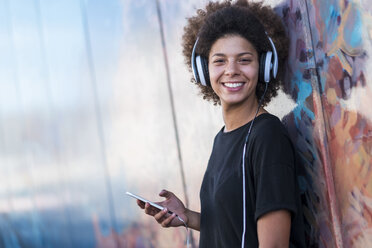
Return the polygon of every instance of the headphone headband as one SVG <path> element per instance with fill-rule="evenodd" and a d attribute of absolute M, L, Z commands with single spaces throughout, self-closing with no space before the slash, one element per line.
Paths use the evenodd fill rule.
<path fill-rule="evenodd" d="M 266 34 L 270 42 L 272 49 L 272 50 L 274 57 L 272 70 L 273 78 L 275 79 L 277 75 L 278 67 L 278 57 L 277 53 L 276 48 L 271 38 L 267 34 L 266 32 Z"/>

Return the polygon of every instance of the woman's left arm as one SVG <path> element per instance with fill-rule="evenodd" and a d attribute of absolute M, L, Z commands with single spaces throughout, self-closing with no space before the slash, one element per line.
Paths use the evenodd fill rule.
<path fill-rule="evenodd" d="M 289 246 L 290 233 L 291 223 L 291 213 L 287 210 L 279 210 L 275 211 L 272 211 L 265 214 L 258 219 L 257 224 L 257 230 L 259 245 L 260 248 L 288 248 Z"/>

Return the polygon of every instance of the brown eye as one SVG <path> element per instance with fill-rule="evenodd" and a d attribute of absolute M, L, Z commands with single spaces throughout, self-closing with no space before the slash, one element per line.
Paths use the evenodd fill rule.
<path fill-rule="evenodd" d="M 252 62 L 252 59 L 245 58 L 241 58 L 243 59 L 240 59 L 240 62 L 244 63 L 248 63 Z"/>
<path fill-rule="evenodd" d="M 217 59 L 212 62 L 215 64 L 222 63 L 225 61 L 222 59 Z"/>

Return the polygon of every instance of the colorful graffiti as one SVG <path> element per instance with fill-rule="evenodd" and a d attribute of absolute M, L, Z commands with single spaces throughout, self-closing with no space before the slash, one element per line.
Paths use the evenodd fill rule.
<path fill-rule="evenodd" d="M 223 125 L 219 109 L 202 100 L 188 81 L 191 76 L 184 65 L 180 45 L 185 17 L 192 15 L 197 8 L 203 7 L 206 1 L 127 0 L 35 1 L 0 0 L 0 126 L 0 247 L 10 248 L 33 247 L 185 247 L 186 233 L 183 228 L 164 229 L 139 210 L 133 200 L 125 197 L 124 191 L 132 191 L 152 200 L 158 200 L 157 193 L 164 188 L 170 189 L 186 201 L 192 210 L 199 210 L 199 188 L 211 148 L 213 137 Z M 296 105 L 283 119 L 298 150 L 298 155 L 303 165 L 299 170 L 308 247 L 372 247 L 372 88 L 372 7 L 364 0 L 285 0 L 276 6 L 276 1 L 269 1 L 282 17 L 291 41 L 284 92 L 288 94 Z M 194 231 L 192 247 L 197 247 L 198 233 Z"/>
<path fill-rule="evenodd" d="M 368 247 L 372 246 L 371 225 L 372 179 L 371 175 L 372 165 L 371 147 L 372 113 L 365 107 L 371 103 L 372 91 L 367 69 L 368 62 L 367 49 L 370 45 L 370 7 L 355 1 L 291 1 L 280 9 L 291 36 L 292 46 L 289 63 L 288 83 L 285 90 L 291 94 L 298 104 L 293 117 L 286 117 L 288 126 L 292 133 L 304 162 L 306 169 L 302 182 L 303 189 L 313 189 L 306 193 L 307 213 L 309 245 L 324 247 Z"/>
<path fill-rule="evenodd" d="M 367 247 L 372 246 L 372 207 L 370 203 L 372 199 L 372 152 L 371 148 L 372 142 L 372 113 L 359 111 L 359 106 L 371 103 L 372 91 L 370 78 L 365 77 L 369 74 L 366 70 L 367 56 L 364 44 L 371 40 L 363 40 L 363 34 L 371 32 L 363 24 L 371 14 L 367 11 L 369 6 L 363 6 L 356 2 L 341 1 L 337 4 L 319 7 L 324 3 L 314 2 L 313 7 L 317 9 L 314 21 L 318 31 L 314 38 L 318 39 L 317 43 L 323 42 L 323 55 L 316 53 L 316 59 L 319 63 L 326 59 L 325 69 L 320 78 L 320 84 L 323 89 L 322 99 L 324 111 L 324 117 L 327 122 L 328 147 L 330 155 L 330 164 L 332 168 L 339 215 L 341 232 L 343 239 L 343 246 L 348 247 Z M 329 23 L 325 22 L 321 24 L 317 19 L 328 13 L 325 9 L 331 10 L 334 17 Z M 321 25 L 325 25 L 322 29 Z M 361 98 L 363 94 L 365 98 Z"/>

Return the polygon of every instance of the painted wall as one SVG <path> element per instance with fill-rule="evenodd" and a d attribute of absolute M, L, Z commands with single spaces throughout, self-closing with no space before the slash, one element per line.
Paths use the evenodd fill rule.
<path fill-rule="evenodd" d="M 301 178 L 302 186 L 306 193 L 306 202 L 308 206 L 306 214 L 309 225 L 308 232 L 313 244 L 322 247 L 370 247 L 372 243 L 372 204 L 372 179 L 371 175 L 372 163 L 372 112 L 368 107 L 372 102 L 372 86 L 370 73 L 371 63 L 368 54 L 371 54 L 371 6 L 362 1 L 289 1 L 279 10 L 291 34 L 291 46 L 287 84 L 285 91 L 292 95 L 298 105 L 290 116 L 284 118 L 296 142 L 305 166 L 305 173 Z"/>
<path fill-rule="evenodd" d="M 137 209 L 135 201 L 124 195 L 125 191 L 131 191 L 152 200 L 161 200 L 157 195 L 163 188 L 170 189 L 186 201 L 192 209 L 199 210 L 199 190 L 214 136 L 223 125 L 219 108 L 201 99 L 196 88 L 189 81 L 191 75 L 184 66 L 180 43 L 185 18 L 204 5 L 206 1 L 104 0 L 59 1 L 55 0 L 0 0 L 0 247 L 184 247 L 186 234 L 184 228 L 162 229 L 150 218 Z M 372 110 L 371 61 L 368 54 L 372 54 L 372 27 L 371 8 L 366 1 L 286 0 L 282 2 L 270 1 L 282 17 L 291 39 L 287 78 L 284 92 L 267 108 L 283 119 L 298 149 L 302 165 L 299 180 L 303 193 L 308 241 L 310 247 L 372 247 Z M 198 243 L 198 233 L 193 232 L 194 245 Z"/>

